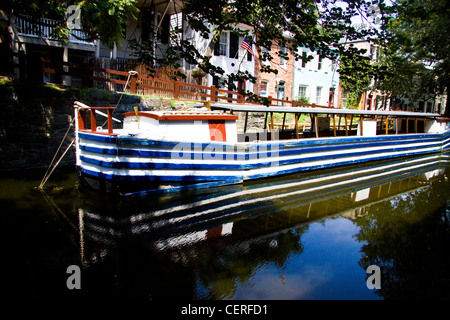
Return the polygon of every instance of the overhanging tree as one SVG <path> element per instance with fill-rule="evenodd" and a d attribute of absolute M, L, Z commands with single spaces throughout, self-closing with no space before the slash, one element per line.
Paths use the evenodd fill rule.
<path fill-rule="evenodd" d="M 450 12 L 448 9 L 450 5 L 450 0 L 398 0 L 393 2 L 394 14 L 388 25 L 391 36 L 390 44 L 398 47 L 397 52 L 403 61 L 420 66 L 420 70 L 416 73 L 417 85 L 415 88 L 425 99 L 433 96 L 442 95 L 448 95 L 450 90 Z M 450 117 L 450 99 L 447 99 L 444 115 Z"/>
<path fill-rule="evenodd" d="M 241 36 L 246 36 L 250 37 L 259 53 L 260 60 L 266 61 L 274 58 L 268 53 L 273 45 L 284 46 L 293 51 L 295 60 L 310 60 L 312 56 L 302 56 L 297 53 L 297 49 L 301 47 L 307 48 L 325 58 L 335 59 L 343 55 L 354 57 L 361 56 L 365 51 L 345 46 L 345 40 L 352 40 L 372 37 L 377 39 L 380 35 L 380 30 L 372 27 L 364 28 L 355 28 L 351 19 L 360 15 L 366 18 L 369 7 L 374 5 L 372 1 L 354 0 L 258 0 L 254 1 L 242 0 L 213 0 L 209 1 L 199 0 L 186 0 L 182 10 L 189 26 L 211 42 L 211 48 L 222 31 L 230 31 Z M 152 42 L 157 39 L 151 39 L 145 42 L 135 41 L 134 46 L 137 56 L 144 62 L 151 64 L 176 66 L 181 59 L 211 75 L 224 74 L 224 70 L 210 63 L 210 56 L 200 52 L 188 41 L 177 38 L 174 33 L 168 49 L 162 56 L 153 51 L 155 47 Z M 233 81 L 256 80 L 249 72 L 239 71 L 226 76 Z M 355 71 L 353 67 L 341 69 L 341 75 L 352 77 Z M 262 64 L 262 72 L 277 72 L 266 64 Z M 279 51 L 276 55 L 288 59 L 287 53 Z M 376 1 L 378 7 L 384 7 L 384 1 Z M 243 24 L 250 27 L 245 31 L 238 27 Z M 358 67 L 360 72 L 369 72 Z M 246 96 L 253 96 L 248 91 Z M 263 46 L 267 51 L 262 52 Z"/>
<path fill-rule="evenodd" d="M 339 69 L 340 75 L 340 84 L 342 88 L 348 92 L 346 107 L 352 109 L 358 109 L 363 93 L 367 91 L 370 87 L 372 78 L 375 73 L 375 67 L 369 57 L 358 55 L 352 52 L 356 49 L 352 46 L 349 46 L 348 50 L 341 53 L 340 60 L 340 65 Z"/>

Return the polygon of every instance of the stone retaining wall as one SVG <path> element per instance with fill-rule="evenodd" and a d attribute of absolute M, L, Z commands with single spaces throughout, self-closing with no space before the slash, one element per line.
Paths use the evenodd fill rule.
<path fill-rule="evenodd" d="M 138 106 L 140 110 L 149 110 L 167 108 L 171 108 L 170 101 L 159 99 L 145 98 L 125 94 L 120 98 L 120 94 L 105 91 L 64 88 L 53 85 L 44 85 L 36 83 L 19 83 L 3 81 L 0 86 L 0 171 L 5 171 L 36 168 L 44 168 L 48 167 L 73 119 L 73 102 L 77 100 L 92 106 L 115 106 L 120 99 L 118 107 L 119 113 L 114 116 L 120 118 L 120 112 L 131 111 L 134 106 Z M 62 160 L 61 165 L 74 165 L 76 160 L 73 147 Z M 65 150 L 74 137 L 74 131 L 72 126 L 59 154 Z"/>
<path fill-rule="evenodd" d="M 184 109 L 187 105 L 183 102 L 160 98 L 151 98 L 99 90 L 70 88 L 54 85 L 45 85 L 38 83 L 23 83 L 0 79 L 0 171 L 9 171 L 39 168 L 46 169 L 50 164 L 56 152 L 74 117 L 73 105 L 74 101 L 79 101 L 91 106 L 118 106 L 112 115 L 116 118 L 122 119 L 122 114 L 133 110 L 136 105 L 140 111 L 149 110 L 173 110 Z M 261 128 L 264 120 L 264 114 L 251 113 L 248 120 L 248 132 Z M 62 160 L 59 166 L 75 166 L 75 149 L 72 147 Z M 74 137 L 74 130 L 72 126 L 58 154 L 58 158 L 68 146 Z M 243 131 L 245 114 L 239 112 L 238 130 Z"/>

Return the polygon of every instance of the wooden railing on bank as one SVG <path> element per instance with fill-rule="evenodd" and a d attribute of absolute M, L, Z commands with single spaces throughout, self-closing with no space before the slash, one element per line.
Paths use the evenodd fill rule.
<path fill-rule="evenodd" d="M 64 76 L 81 79 L 81 86 L 84 88 L 97 88 L 108 89 L 112 91 L 124 91 L 128 90 L 130 94 L 136 94 L 169 98 L 176 100 L 195 101 L 207 101 L 237 103 L 255 103 L 246 100 L 244 96 L 238 92 L 219 88 L 212 86 L 206 86 L 175 80 L 156 78 L 142 74 L 92 66 L 85 63 L 79 64 L 64 62 L 57 65 L 53 64 L 51 60 L 47 58 L 41 57 L 41 61 L 43 65 L 42 71 L 45 73 Z M 308 104 L 286 99 L 278 99 L 268 96 L 269 104 L 275 106 L 304 106 L 328 108 L 328 106 L 321 106 L 313 104 Z"/>

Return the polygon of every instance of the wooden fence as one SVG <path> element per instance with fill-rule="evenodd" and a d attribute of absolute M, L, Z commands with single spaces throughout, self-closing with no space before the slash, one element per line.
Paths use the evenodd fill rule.
<path fill-rule="evenodd" d="M 219 88 L 212 86 L 207 86 L 185 82 L 177 80 L 152 77 L 145 74 L 146 70 L 145 66 L 136 66 L 128 72 L 101 67 L 84 63 L 78 64 L 63 62 L 57 67 L 47 58 L 41 57 L 41 61 L 44 66 L 42 70 L 44 73 L 55 74 L 59 74 L 81 79 L 81 87 L 86 88 L 106 89 L 113 91 L 123 92 L 127 91 L 131 94 L 147 95 L 186 101 L 207 101 L 237 103 L 255 103 L 246 100 L 244 96 L 238 92 Z M 304 106 L 329 108 L 329 106 L 321 106 L 313 104 L 308 104 L 286 99 L 285 100 L 268 97 L 270 105 L 277 106 Z M 165 70 L 169 74 L 171 70 Z"/>

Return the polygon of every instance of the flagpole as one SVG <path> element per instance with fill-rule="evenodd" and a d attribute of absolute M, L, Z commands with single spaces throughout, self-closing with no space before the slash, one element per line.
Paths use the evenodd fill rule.
<path fill-rule="evenodd" d="M 235 59 L 236 59 L 239 53 L 239 48 L 242 48 L 240 47 L 239 47 L 235 54 L 234 60 Z M 242 63 L 242 61 L 239 63 L 238 70 L 239 71 L 241 63 Z M 241 44 L 242 46 L 242 43 Z"/>
<path fill-rule="evenodd" d="M 240 68 L 243 61 L 245 57 L 245 54 L 244 54 L 240 62 L 238 67 L 238 71 L 240 71 Z M 248 54 L 247 50 L 246 53 Z"/>
<path fill-rule="evenodd" d="M 240 62 L 238 67 L 238 71 L 240 71 L 240 68 L 244 59 L 246 55 L 244 54 Z M 255 59 L 255 56 L 254 56 L 252 48 L 251 47 L 252 52 L 248 52 L 250 51 L 244 49 L 247 54 L 251 53 Z M 251 37 L 250 46 L 252 46 L 253 38 L 254 37 Z M 245 37 L 244 36 L 243 42 L 245 41 Z M 237 54 L 239 51 L 238 49 Z M 242 42 L 241 45 L 242 47 Z"/>

